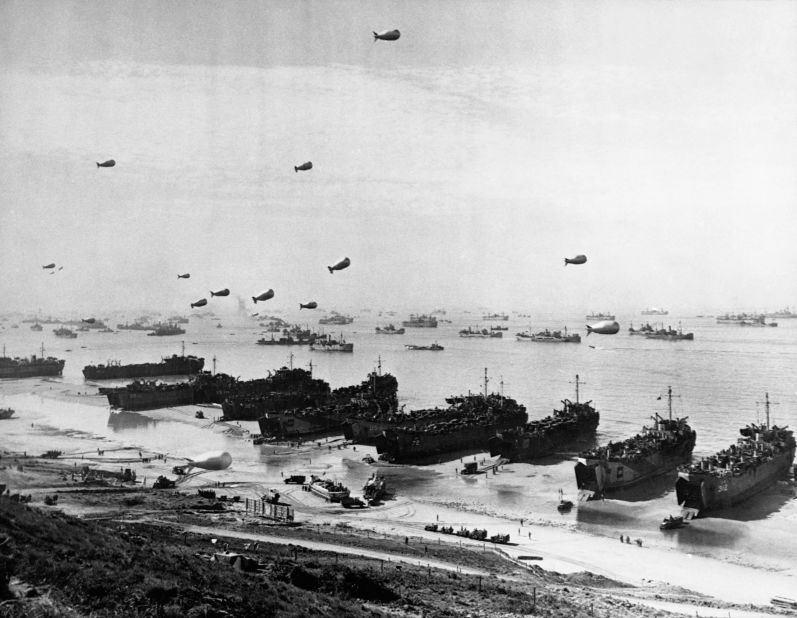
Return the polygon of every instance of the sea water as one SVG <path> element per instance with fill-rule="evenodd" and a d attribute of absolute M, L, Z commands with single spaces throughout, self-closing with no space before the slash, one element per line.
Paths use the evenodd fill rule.
<path fill-rule="evenodd" d="M 770 393 L 770 422 L 797 427 L 797 398 L 793 376 L 797 361 L 797 321 L 782 320 L 777 328 L 747 328 L 706 318 L 674 317 L 666 323 L 681 321 L 684 332 L 695 332 L 695 341 L 659 341 L 626 334 L 625 327 L 635 316 L 618 316 L 624 327 L 616 336 L 583 335 L 581 344 L 518 343 L 513 334 L 529 328 L 528 319 L 511 316 L 501 339 L 468 339 L 457 336 L 461 328 L 487 325 L 478 313 L 450 312 L 436 329 L 407 329 L 406 335 L 375 335 L 374 327 L 400 321 L 402 316 L 380 316 L 376 311 L 360 313 L 352 324 L 325 329 L 354 343 L 352 354 L 315 352 L 306 347 L 259 346 L 256 339 L 269 336 L 254 320 L 192 318 L 183 336 L 151 338 L 141 331 L 85 332 L 71 340 L 55 338 L 49 325 L 40 333 L 30 331 L 25 323 L 15 330 L 8 321 L 0 332 L 8 355 L 30 355 L 44 342 L 46 354 L 67 359 L 63 377 L 0 381 L 0 405 L 16 409 L 14 418 L 0 422 L 0 447 L 6 451 L 40 454 L 53 448 L 64 452 L 64 457 L 92 459 L 98 449 L 105 451 L 104 462 L 121 466 L 140 452 L 165 454 L 176 463 L 203 452 L 224 449 L 234 456 L 230 470 L 207 474 L 208 480 L 245 481 L 260 489 L 288 474 L 327 474 L 357 491 L 374 469 L 361 460 L 373 447 L 339 448 L 340 437 L 311 442 L 299 448 L 286 444 L 253 445 L 248 435 L 258 431 L 256 422 L 217 424 L 195 418 L 198 408 L 210 419 L 220 416 L 220 410 L 195 406 L 136 412 L 112 411 L 96 386 L 124 384 L 120 381 L 85 382 L 81 372 L 84 365 L 119 360 L 124 363 L 152 361 L 180 351 L 205 357 L 206 367 L 246 379 L 261 377 L 282 366 L 306 367 L 333 388 L 359 383 L 375 368 L 398 377 L 400 404 L 408 410 L 445 405 L 445 396 L 484 391 L 486 370 L 487 389 L 514 398 L 527 407 L 530 419 L 545 417 L 566 398 L 575 400 L 578 373 L 580 401 L 590 400 L 601 414 L 595 442 L 624 440 L 652 423 L 652 415 L 669 415 L 667 390 L 672 387 L 672 415 L 688 418 L 697 435 L 694 457 L 709 455 L 737 441 L 740 426 L 765 421 L 764 394 Z M 774 569 L 795 570 L 797 504 L 790 489 L 777 485 L 738 506 L 695 521 L 673 535 L 658 532 L 660 518 L 677 511 L 673 473 L 604 501 L 580 503 L 567 515 L 557 512 L 558 489 L 575 501 L 574 451 L 565 451 L 535 462 L 504 465 L 497 473 L 468 478 L 456 474 L 465 461 L 490 457 L 488 453 L 469 454 L 427 466 L 390 466 L 378 468 L 399 496 L 474 512 L 572 528 L 583 533 L 613 536 L 621 534 L 644 538 L 646 543 Z M 532 330 L 564 328 L 584 333 L 580 317 L 536 319 Z M 440 352 L 406 350 L 405 344 L 428 345 L 435 341 L 446 348 Z M 287 318 L 318 328 L 316 316 L 303 312 Z"/>

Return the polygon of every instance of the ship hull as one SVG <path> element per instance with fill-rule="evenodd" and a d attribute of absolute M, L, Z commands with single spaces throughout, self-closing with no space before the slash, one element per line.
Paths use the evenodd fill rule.
<path fill-rule="evenodd" d="M 387 429 L 376 440 L 376 448 L 378 453 L 397 463 L 422 463 L 429 460 L 439 459 L 448 453 L 475 449 L 486 450 L 489 446 L 489 440 L 496 432 L 522 424 L 526 421 L 525 409 L 522 414 L 508 415 L 497 422 L 485 422 L 484 424 L 468 425 L 445 432 L 423 431 L 400 429 Z"/>
<path fill-rule="evenodd" d="M 489 440 L 490 456 L 500 456 L 514 462 L 529 461 L 551 455 L 564 448 L 573 447 L 593 436 L 599 421 L 599 414 L 597 413 L 573 423 L 566 423 L 547 432 L 512 432 L 508 434 L 494 436 Z"/>
<path fill-rule="evenodd" d="M 34 377 L 59 376 L 62 375 L 65 360 L 60 360 L 56 362 L 13 365 L 8 365 L 0 366 L 0 378 L 7 379 L 16 379 Z"/>
<path fill-rule="evenodd" d="M 606 492 L 611 492 L 631 487 L 671 471 L 680 465 L 689 461 L 694 445 L 694 441 L 685 444 L 675 452 L 665 453 L 657 452 L 635 461 L 623 460 L 619 461 L 584 458 L 579 458 L 575 468 L 577 484 L 579 490 L 587 491 L 599 496 Z"/>
<path fill-rule="evenodd" d="M 261 435 L 282 440 L 296 440 L 313 437 L 338 434 L 342 433 L 343 420 L 334 415 L 320 411 L 297 414 L 293 412 L 270 412 L 258 419 Z"/>
<path fill-rule="evenodd" d="M 109 403 L 112 407 L 128 410 L 152 409 L 194 404 L 194 390 L 192 384 L 185 384 L 175 388 L 146 390 L 140 391 L 125 389 L 113 389 L 106 392 Z"/>
<path fill-rule="evenodd" d="M 89 380 L 118 379 L 172 375 L 190 375 L 200 372 L 204 366 L 204 359 L 190 356 L 186 357 L 174 357 L 170 359 L 165 359 L 159 363 L 148 363 L 121 365 L 99 366 L 86 366 L 83 370 L 84 378 Z"/>
<path fill-rule="evenodd" d="M 691 472 L 679 472 L 676 484 L 677 503 L 686 509 L 695 509 L 699 513 L 724 509 L 744 501 L 769 487 L 786 474 L 794 459 L 795 450 L 793 446 L 772 459 L 755 467 L 749 468 L 738 475 L 730 473 L 724 476 Z"/>

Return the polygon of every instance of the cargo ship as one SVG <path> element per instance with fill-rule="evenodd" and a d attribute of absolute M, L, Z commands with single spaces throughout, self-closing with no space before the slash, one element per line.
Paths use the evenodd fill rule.
<path fill-rule="evenodd" d="M 423 315 L 411 314 L 409 319 L 401 322 L 403 327 L 422 328 L 436 328 L 438 324 L 436 317 L 429 315 Z"/>
<path fill-rule="evenodd" d="M 124 387 L 118 388 L 103 389 L 111 407 L 127 410 L 135 410 L 150 409 L 195 404 L 194 389 L 192 382 L 172 384 L 159 383 L 151 381 L 136 381 Z"/>
<path fill-rule="evenodd" d="M 83 372 L 84 378 L 88 380 L 119 379 L 173 375 L 192 375 L 200 372 L 204 366 L 204 358 L 174 354 L 170 357 L 163 358 L 159 363 L 122 364 L 118 361 L 109 361 L 104 365 L 89 365 L 84 367 Z"/>
<path fill-rule="evenodd" d="M 585 317 L 586 321 L 596 321 L 611 320 L 615 320 L 616 318 L 615 314 L 603 313 L 593 313 L 589 314 Z"/>
<path fill-rule="evenodd" d="M 641 433 L 618 443 L 611 443 L 580 453 L 575 468 L 575 473 L 580 500 L 600 499 L 608 491 L 629 487 L 670 471 L 690 459 L 695 443 L 696 433 L 687 423 L 688 417 L 672 419 L 672 391 L 671 386 L 668 390 L 669 419 L 665 419 L 655 413 L 653 426 L 645 426 Z"/>
<path fill-rule="evenodd" d="M 488 440 L 491 456 L 500 456 L 514 462 L 531 460 L 550 455 L 564 448 L 573 447 L 579 442 L 593 435 L 599 422 L 599 412 L 591 405 L 591 401 L 579 402 L 579 376 L 576 374 L 576 399 L 575 403 L 568 399 L 562 400 L 562 410 L 554 410 L 553 414 L 542 419 L 534 420 L 521 427 L 511 428 L 497 433 Z"/>
<path fill-rule="evenodd" d="M 382 459 L 398 463 L 423 463 L 427 461 L 439 461 L 444 454 L 465 450 L 488 449 L 488 439 L 500 431 L 525 424 L 527 420 L 526 408 L 512 399 L 496 393 L 487 394 L 487 378 L 485 374 L 485 393 L 452 397 L 445 400 L 450 406 L 442 419 L 424 426 L 406 425 L 388 428 L 376 440 L 376 448 Z"/>
<path fill-rule="evenodd" d="M 318 335 L 304 336 L 300 335 L 296 337 L 285 334 L 275 339 L 273 334 L 270 339 L 262 338 L 255 342 L 259 345 L 293 346 L 294 345 L 309 345 L 315 342 L 319 337 Z"/>
<path fill-rule="evenodd" d="M 568 334 L 566 326 L 562 331 L 551 331 L 548 329 L 535 333 L 527 332 L 516 333 L 516 340 L 524 342 L 562 343 L 581 343 L 581 336 L 577 333 Z"/>
<path fill-rule="evenodd" d="M 651 307 L 646 309 L 641 312 L 642 315 L 667 315 L 669 314 L 668 310 L 660 308 L 655 307 Z"/>
<path fill-rule="evenodd" d="M 5 356 L 5 349 L 2 357 L 0 357 L 0 378 L 22 378 L 44 376 L 58 376 L 62 375 L 65 360 L 59 359 L 52 357 L 44 357 L 43 345 L 41 356 L 32 355 L 30 358 L 21 358 L 17 357 L 11 358 Z"/>
<path fill-rule="evenodd" d="M 714 510 L 726 508 L 745 500 L 769 487 L 786 474 L 793 462 L 795 453 L 795 441 L 793 432 L 786 427 L 771 426 L 769 416 L 769 397 L 766 393 L 766 425 L 752 424 L 740 429 L 741 437 L 730 447 L 690 465 L 679 467 L 676 488 L 677 502 L 689 518 Z"/>

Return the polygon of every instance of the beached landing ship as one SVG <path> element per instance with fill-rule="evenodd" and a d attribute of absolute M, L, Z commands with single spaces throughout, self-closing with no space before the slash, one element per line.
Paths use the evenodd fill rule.
<path fill-rule="evenodd" d="M 170 357 L 164 358 L 158 363 L 143 363 L 123 365 L 117 361 L 110 361 L 105 365 L 89 365 L 84 367 L 83 372 L 84 378 L 88 380 L 117 379 L 161 376 L 168 375 L 191 375 L 200 372 L 204 365 L 204 358 L 174 354 Z"/>
<path fill-rule="evenodd" d="M 527 420 L 526 408 L 512 399 L 495 393 L 487 395 L 487 379 L 485 375 L 485 393 L 447 398 L 449 413 L 445 419 L 420 427 L 409 425 L 387 429 L 376 439 L 376 449 L 383 459 L 400 463 L 420 463 L 437 460 L 447 453 L 472 449 L 487 449 L 489 437 L 508 428 L 524 424 Z"/>
<path fill-rule="evenodd" d="M 65 360 L 59 359 L 52 357 L 44 357 L 43 346 L 41 356 L 32 355 L 30 358 L 6 357 L 4 352 L 2 357 L 0 357 L 0 378 L 10 378 L 15 379 L 42 376 L 57 376 L 62 374 Z"/>
<path fill-rule="evenodd" d="M 680 467 L 676 484 L 677 501 L 688 517 L 695 517 L 708 511 L 726 508 L 743 501 L 772 485 L 787 472 L 794 459 L 795 451 L 795 439 L 792 431 L 785 427 L 770 426 L 769 413 L 769 397 L 767 392 L 766 399 L 766 425 L 760 426 L 752 424 L 739 430 L 742 437 L 734 445 L 696 463 Z"/>
<path fill-rule="evenodd" d="M 261 406 L 262 416 L 257 418 L 262 436 L 277 439 L 298 440 L 316 436 L 345 433 L 344 424 L 348 419 L 371 416 L 382 409 L 394 409 L 397 404 L 398 380 L 389 373 L 381 374 L 381 363 L 378 370 L 370 373 L 364 381 L 357 385 L 338 388 L 330 393 L 326 384 L 327 391 L 324 397 L 317 397 L 316 404 L 309 404 L 278 407 L 267 401 Z"/>
<path fill-rule="evenodd" d="M 195 394 L 193 384 L 188 382 L 174 384 L 158 383 L 150 381 L 135 381 L 125 387 L 101 390 L 107 397 L 111 407 L 132 410 L 151 409 L 191 404 L 195 402 Z"/>
<path fill-rule="evenodd" d="M 575 469 L 575 473 L 579 492 L 579 500 L 601 498 L 606 491 L 628 487 L 672 470 L 678 465 L 690 459 L 695 443 L 696 433 L 687 423 L 688 417 L 672 419 L 672 389 L 668 387 L 668 398 L 669 418 L 665 419 L 656 414 L 653 418 L 655 424 L 651 427 L 643 427 L 643 432 L 619 443 L 606 445 L 580 453 Z"/>
<path fill-rule="evenodd" d="M 506 458 L 513 462 L 530 460 L 550 455 L 563 448 L 574 445 L 579 441 L 594 433 L 599 421 L 599 414 L 589 401 L 584 403 L 579 402 L 579 376 L 576 375 L 576 403 L 562 399 L 563 409 L 553 411 L 553 415 L 540 419 L 531 421 L 522 427 L 511 428 L 498 433 L 489 439 L 490 455 Z"/>

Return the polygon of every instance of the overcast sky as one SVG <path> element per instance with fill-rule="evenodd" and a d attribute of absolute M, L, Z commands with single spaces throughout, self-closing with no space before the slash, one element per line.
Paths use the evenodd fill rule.
<path fill-rule="evenodd" d="M 213 288 L 231 288 L 230 307 L 270 287 L 276 291 L 270 308 L 291 308 L 313 299 L 323 308 L 391 308 L 416 311 L 470 306 L 557 314 L 601 310 L 634 313 L 653 304 L 681 313 L 797 307 L 797 2 L 334 2 L 37 1 L 0 2 L 0 310 L 94 313 L 124 307 L 183 311 Z M 400 29 L 398 42 L 373 41 L 372 30 Z M 330 276 L 326 268 L 347 255 L 351 268 Z M 588 255 L 584 266 L 563 266 L 564 256 Z M 309 160 L 314 170 L 295 174 L 293 166 Z M 94 162 L 111 158 L 117 167 L 98 170 Z M 52 275 L 40 268 L 51 261 L 64 268 Z"/>

